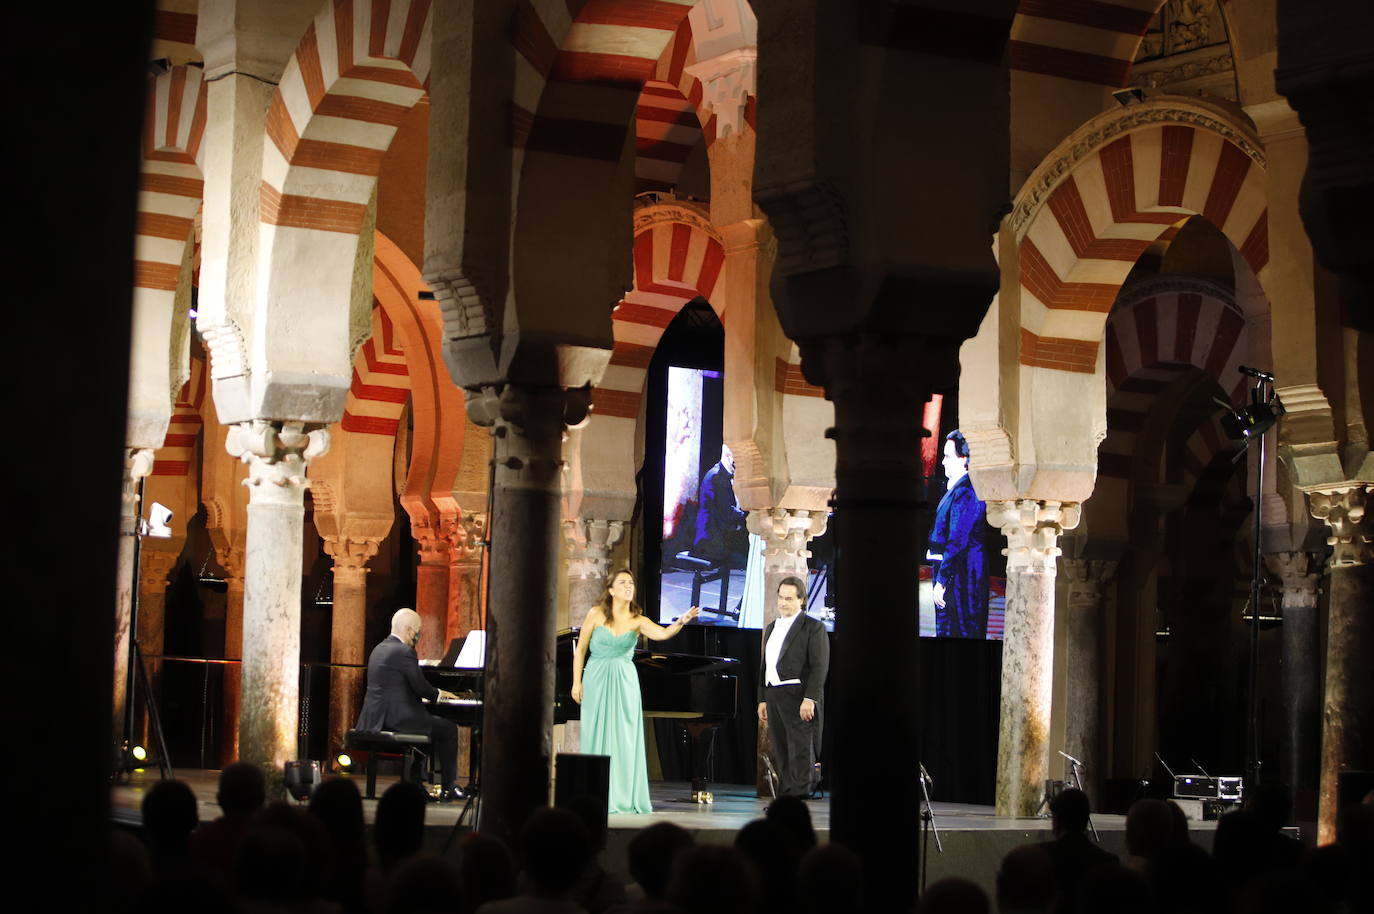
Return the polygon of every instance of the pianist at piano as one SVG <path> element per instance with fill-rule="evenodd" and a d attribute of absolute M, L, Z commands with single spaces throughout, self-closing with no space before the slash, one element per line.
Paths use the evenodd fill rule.
<path fill-rule="evenodd" d="M 392 616 L 391 634 L 374 648 L 369 657 L 365 698 L 356 727 L 359 731 L 394 731 L 429 734 L 442 775 L 441 800 L 457 799 L 463 795 L 456 785 L 458 744 L 456 725 L 451 721 L 428 712 L 420 700 L 457 699 L 456 695 L 431 685 L 421 673 L 415 649 L 422 625 L 421 617 L 412 609 L 402 607 Z"/>

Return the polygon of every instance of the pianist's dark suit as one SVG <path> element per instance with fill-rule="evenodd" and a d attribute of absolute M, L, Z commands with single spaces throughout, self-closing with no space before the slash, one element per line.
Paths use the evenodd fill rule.
<path fill-rule="evenodd" d="M 443 786 L 451 788 L 456 780 L 457 736 L 455 723 L 429 713 L 421 702 L 421 698 L 432 700 L 438 697 L 438 689 L 426 681 L 420 670 L 415 650 L 393 634 L 377 645 L 369 657 L 365 698 L 355 729 L 366 731 L 395 731 L 429 734 L 433 743 L 434 754 L 442 770 Z"/>

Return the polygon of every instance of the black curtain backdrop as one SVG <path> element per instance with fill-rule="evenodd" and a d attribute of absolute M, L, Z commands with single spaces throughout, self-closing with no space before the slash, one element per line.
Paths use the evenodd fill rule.
<path fill-rule="evenodd" d="M 927 638 L 920 641 L 919 721 L 891 721 L 892 726 L 916 726 L 921 733 L 922 759 L 873 759 L 873 775 L 890 778 L 915 777 L 922 760 L 934 781 L 933 800 L 991 805 L 994 799 L 1000 698 L 1001 642 Z M 757 739 L 757 683 L 762 634 L 757 630 L 690 626 L 674 639 L 655 646 L 665 652 L 727 656 L 739 659 L 736 716 L 717 730 L 713 759 L 715 783 L 748 785 L 754 781 Z M 690 776 L 690 747 L 685 724 L 678 720 L 654 719 L 653 728 L 665 781 L 687 781 Z M 846 672 L 833 666 L 834 650 L 829 685 Z M 829 754 L 831 727 L 827 726 L 822 756 Z"/>

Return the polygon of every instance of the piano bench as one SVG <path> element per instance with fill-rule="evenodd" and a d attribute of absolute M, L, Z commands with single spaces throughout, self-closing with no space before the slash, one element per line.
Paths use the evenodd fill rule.
<path fill-rule="evenodd" d="M 429 735 L 394 731 L 363 731 L 354 729 L 347 732 L 344 741 L 344 748 L 350 751 L 367 752 L 365 799 L 375 799 L 377 764 L 379 758 L 402 758 L 402 780 L 419 780 L 410 776 L 417 768 L 417 762 L 426 754 L 419 751 L 432 745 Z"/>

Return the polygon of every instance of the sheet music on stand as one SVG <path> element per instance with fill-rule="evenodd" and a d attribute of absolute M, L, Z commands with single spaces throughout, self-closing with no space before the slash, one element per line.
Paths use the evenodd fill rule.
<path fill-rule="evenodd" d="M 485 648 L 486 634 L 484 630 L 473 630 L 465 638 L 461 649 L 453 664 L 454 668 L 478 669 L 483 668 L 485 661 Z"/>

